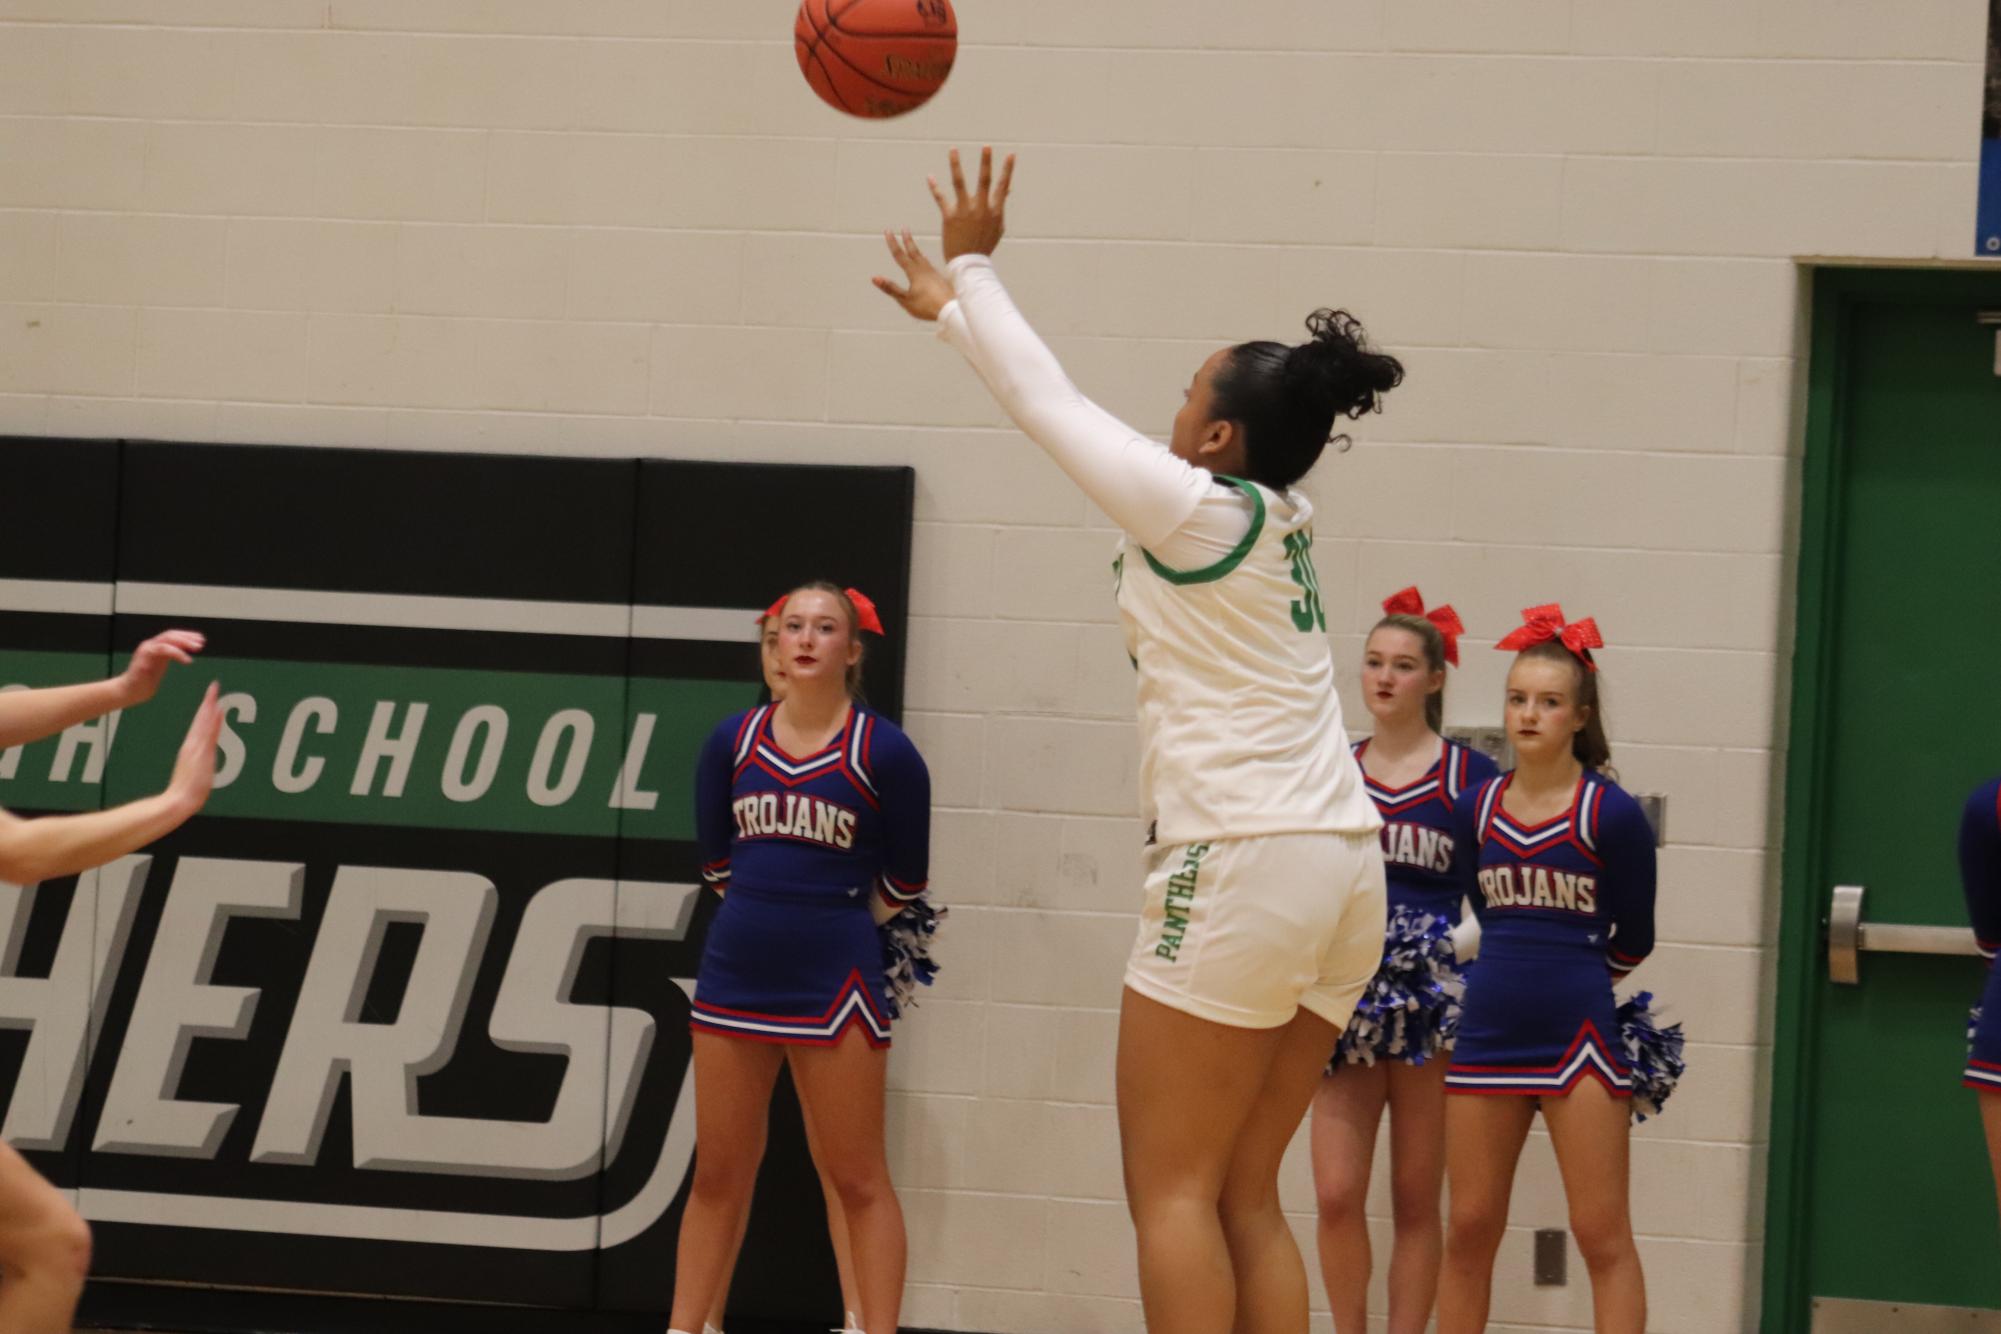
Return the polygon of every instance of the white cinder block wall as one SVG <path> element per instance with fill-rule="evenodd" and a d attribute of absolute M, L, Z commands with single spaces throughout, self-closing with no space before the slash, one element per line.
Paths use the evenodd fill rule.
<path fill-rule="evenodd" d="M 1144 429 L 1164 430 L 1188 373 L 1222 341 L 1292 334 L 1313 305 L 1348 305 L 1409 364 L 1409 384 L 1315 475 L 1321 575 L 1341 662 L 1353 663 L 1379 597 L 1409 582 L 1458 605 L 1473 631 L 1449 708 L 1456 723 L 1495 722 L 1504 658 L 1485 650 L 1527 603 L 1555 599 L 1602 622 L 1615 759 L 1630 785 L 1671 795 L 1658 954 L 1641 975 L 1688 1023 L 1693 1071 L 1670 1114 L 1636 1134 L 1633 1185 L 1659 1330 L 1716 1332 L 1756 1321 L 1775 909 L 1775 757 L 1782 753 L 1805 256 L 1954 259 L 1970 252 L 1985 4 L 1959 0 L 961 0 L 962 60 L 934 107 L 884 126 L 845 121 L 810 98 L 792 63 L 789 0 L 0 0 L 0 429 L 15 433 L 915 464 L 919 478 L 910 718 L 938 781 L 936 885 L 954 905 L 946 976 L 898 1041 L 891 1137 L 913 1229 L 909 1324 L 1042 1334 L 1140 1329 L 1108 1074 L 1135 894 L 1132 690 L 1103 584 L 1110 532 L 1050 464 L 1002 424 L 968 371 L 868 287 L 885 225 L 930 226 L 922 178 L 950 143 L 997 142 L 1024 154 L 1003 271 L 1086 390 Z M 1587 1328 L 1587 1287 L 1531 1288 L 1527 1230 L 1564 1222 L 1552 1156 L 1538 1135 L 1521 1178 L 1494 1309 L 1509 1330 Z M 1303 1152 L 1287 1171 L 1286 1200 L 1310 1246 L 1313 1200 Z"/>

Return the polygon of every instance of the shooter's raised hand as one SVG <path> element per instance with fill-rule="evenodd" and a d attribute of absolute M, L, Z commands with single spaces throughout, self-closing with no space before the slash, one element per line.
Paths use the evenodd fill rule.
<path fill-rule="evenodd" d="M 906 312 L 920 320 L 935 321 L 954 295 L 950 283 L 915 243 L 910 232 L 906 231 L 899 236 L 891 231 L 884 234 L 891 254 L 904 274 L 906 285 L 900 286 L 890 279 L 878 275 L 872 279 L 874 285 L 901 305 Z"/>
<path fill-rule="evenodd" d="M 949 199 L 935 176 L 926 179 L 941 214 L 943 254 L 947 263 L 963 254 L 991 255 L 1004 235 L 1004 213 L 1016 157 L 1011 153 L 1004 159 L 997 183 L 994 178 L 992 148 L 983 146 L 976 188 L 969 192 L 957 148 L 949 153 L 952 193 Z"/>

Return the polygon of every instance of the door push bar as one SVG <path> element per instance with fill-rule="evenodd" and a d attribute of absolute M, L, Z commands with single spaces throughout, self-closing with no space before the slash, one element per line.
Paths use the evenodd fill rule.
<path fill-rule="evenodd" d="M 1863 922 L 1862 917 L 1865 886 L 1841 885 L 1833 889 L 1828 919 L 1828 968 L 1830 980 L 1838 984 L 1859 985 L 1859 957 L 1862 952 L 1879 952 L 1977 956 L 1979 952 L 1972 930 L 1965 928 Z"/>

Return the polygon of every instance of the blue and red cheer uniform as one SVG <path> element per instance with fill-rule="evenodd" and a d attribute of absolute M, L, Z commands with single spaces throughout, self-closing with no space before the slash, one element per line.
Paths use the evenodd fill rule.
<path fill-rule="evenodd" d="M 1475 851 L 1466 887 L 1482 926 L 1481 956 L 1468 981 L 1463 1014 L 1446 1081 L 1448 1092 L 1532 1096 L 1565 1096 L 1584 1078 L 1594 1078 L 1617 1097 L 1631 1096 L 1633 1084 L 1612 986 L 1643 961 L 1654 947 L 1655 836 L 1638 802 L 1609 778 L 1589 770 L 1580 775 L 1569 808 L 1552 819 L 1527 825 L 1505 812 L 1504 798 L 1513 774 L 1491 780 L 1460 805 L 1455 838 Z"/>
<path fill-rule="evenodd" d="M 925 763 L 907 736 L 885 717 L 856 702 L 837 737 L 810 756 L 793 756 L 772 736 L 773 705 L 760 706 L 719 723 L 702 750 L 695 781 L 696 835 L 706 882 L 724 895 L 709 931 L 693 997 L 691 1024 L 697 1032 L 782 1044 L 832 1045 L 854 1026 L 876 1047 L 889 1045 L 892 1010 L 885 990 L 884 949 L 870 905 L 876 900 L 898 909 L 925 893 L 928 871 L 930 780 Z"/>

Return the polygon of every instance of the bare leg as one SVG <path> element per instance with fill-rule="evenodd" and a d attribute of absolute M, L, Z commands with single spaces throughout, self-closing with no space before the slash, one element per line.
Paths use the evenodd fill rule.
<path fill-rule="evenodd" d="M 1595 1327 L 1599 1334 L 1644 1334 L 1646 1319 L 1644 1278 L 1631 1227 L 1629 1203 L 1630 1102 L 1615 1097 L 1595 1080 L 1586 1078 L 1567 1097 L 1543 1099 L 1543 1111 L 1564 1183 L 1572 1232 L 1591 1277 Z"/>
<path fill-rule="evenodd" d="M 1234 1334 L 1304 1334 L 1308 1327 L 1308 1282 L 1299 1249 L 1281 1210 L 1277 1186 L 1280 1163 L 1309 1108 L 1340 1030 L 1316 1013 L 1302 1008 L 1285 1028 L 1232 1157 L 1221 1200 L 1221 1214 L 1236 1283 Z"/>
<path fill-rule="evenodd" d="M 1367 1334 L 1367 1292 L 1372 1260 L 1365 1208 L 1376 1140 L 1389 1089 L 1388 1063 L 1371 1065 L 1345 1064 L 1321 1081 L 1312 1106 L 1311 1147 L 1318 1212 L 1317 1230 L 1318 1252 L 1336 1334 Z"/>
<path fill-rule="evenodd" d="M 818 1169 L 832 1182 L 847 1221 L 863 1329 L 882 1331 L 897 1330 L 905 1276 L 907 1245 L 902 1213 L 889 1176 L 884 1135 L 884 1114 L 887 1050 L 870 1046 L 857 1028 L 850 1028 L 837 1045 L 825 1048 L 801 1047 L 790 1052 L 792 1067 L 808 1123 L 816 1137 Z"/>
<path fill-rule="evenodd" d="M 802 1116 L 810 1153 L 815 1164 L 827 1210 L 830 1240 L 836 1263 L 845 1317 L 859 1311 L 859 1301 L 853 1276 L 852 1253 L 839 1196 L 826 1172 L 819 1166 L 820 1156 L 811 1118 L 802 1104 Z M 736 1228 L 736 1239 L 706 1323 L 718 1329 L 724 1328 L 731 1276 L 737 1267 L 748 1226 L 749 1212 L 748 1200 Z"/>
<path fill-rule="evenodd" d="M 732 1281 L 741 1253 L 747 1230 L 750 1210 L 747 1202 L 736 1226 L 734 1243 L 731 1249 L 724 1269 L 723 1280 L 718 1286 L 706 1324 L 722 1330 L 726 1320 L 726 1308 Z"/>
<path fill-rule="evenodd" d="M 87 1226 L 58 1190 L 36 1172 L 12 1147 L 0 1142 L 0 1330 L 8 1334 L 67 1334 L 89 1267 L 92 1240 Z"/>
<path fill-rule="evenodd" d="M 822 1162 L 822 1155 L 811 1112 L 802 1101 L 802 1117 L 810 1154 L 815 1164 L 827 1212 L 830 1242 L 836 1264 L 843 1305 L 844 1318 L 858 1315 L 861 1305 L 854 1271 L 852 1246 L 840 1195 Z"/>
<path fill-rule="evenodd" d="M 725 1285 L 741 1236 L 765 1143 L 770 1096 L 783 1057 L 780 1047 L 699 1032 L 693 1034 L 693 1070 L 696 1080 L 697 1143 L 694 1178 L 679 1234 L 674 1298 L 669 1323 L 671 1328 L 697 1330 Z"/>
<path fill-rule="evenodd" d="M 1236 1028 L 1196 1018 L 1127 989 L 1123 996 L 1117 1059 L 1117 1102 L 1128 1205 L 1138 1236 L 1139 1271 L 1146 1327 L 1153 1334 L 1217 1334 L 1231 1328 L 1236 1310 L 1236 1285 L 1221 1216 L 1221 1200 L 1234 1149 L 1261 1090 L 1285 1030 Z M 1332 1044 L 1332 1029 L 1323 1027 L 1323 1056 Z"/>
<path fill-rule="evenodd" d="M 1420 1067 L 1398 1063 L 1389 1067 L 1389 1096 L 1394 1237 L 1389 1274 L 1389 1334 L 1424 1334 L 1436 1299 L 1444 1242 L 1441 1202 L 1445 1167 L 1445 1058 L 1435 1056 Z"/>
<path fill-rule="evenodd" d="M 1438 1301 L 1437 1334 L 1481 1334 L 1487 1323 L 1495 1256 L 1505 1231 L 1515 1169 L 1536 1109 L 1535 1100 L 1513 1096 L 1448 1095 L 1446 1102 L 1446 1161 L 1450 1187 L 1450 1208 Z"/>

